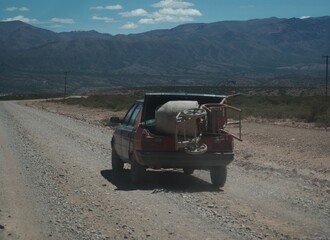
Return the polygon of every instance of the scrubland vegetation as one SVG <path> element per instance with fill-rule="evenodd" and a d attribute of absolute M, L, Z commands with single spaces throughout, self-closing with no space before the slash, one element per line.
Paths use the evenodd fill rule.
<path fill-rule="evenodd" d="M 271 119 L 292 119 L 306 122 L 311 123 L 316 123 L 320 126 L 330 126 L 330 111 L 329 107 L 330 101 L 326 101 L 325 97 L 318 97 L 284 96 L 241 96 L 232 100 L 231 103 L 235 106 L 242 109 L 243 118 L 252 116 L 257 117 Z"/>
<path fill-rule="evenodd" d="M 268 119 L 290 119 L 310 123 L 314 123 L 320 127 L 330 127 L 330 97 L 320 96 L 319 91 L 307 89 L 259 87 L 260 88 L 244 87 L 225 87 L 203 86 L 175 86 L 171 87 L 151 87 L 109 90 L 101 93 L 95 93 L 85 98 L 68 98 L 64 100 L 48 100 L 51 101 L 60 101 L 72 105 L 78 105 L 91 108 L 100 108 L 109 109 L 113 111 L 120 111 L 128 109 L 136 99 L 143 99 L 145 92 L 177 92 L 226 95 L 233 95 L 240 93 L 239 95 L 229 99 L 229 104 L 242 109 L 242 114 L 243 118 L 254 117 Z M 1 96 L 0 100 L 15 100 L 38 99 L 45 99 L 59 97 L 59 95 L 33 95 Z"/>
<path fill-rule="evenodd" d="M 250 88 L 243 88 L 241 95 L 230 99 L 229 104 L 242 109 L 242 114 L 243 118 L 252 117 L 271 119 L 291 119 L 311 123 L 315 123 L 321 127 L 330 126 L 330 100 L 322 96 L 298 96 L 288 96 L 285 89 L 277 89 L 269 90 L 261 89 L 255 94 L 250 94 Z M 86 98 L 69 98 L 65 100 L 66 104 L 77 104 L 85 107 L 110 109 L 114 111 L 118 111 L 128 109 L 133 102 L 138 99 L 143 99 L 144 92 L 188 92 L 214 94 L 220 94 L 231 95 L 236 93 L 233 88 L 201 87 L 169 87 L 165 88 L 163 87 L 153 88 L 138 88 L 127 91 L 109 93 L 105 95 L 93 95 Z"/>

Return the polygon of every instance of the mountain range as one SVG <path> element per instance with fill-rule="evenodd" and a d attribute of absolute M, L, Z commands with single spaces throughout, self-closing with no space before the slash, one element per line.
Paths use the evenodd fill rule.
<path fill-rule="evenodd" d="M 69 72 L 70 83 L 69 87 L 73 91 L 87 87 L 112 87 L 125 86 L 189 84 L 224 84 L 232 80 L 242 85 L 261 84 L 265 85 L 288 84 L 292 86 L 296 84 L 312 85 L 321 83 L 324 66 L 322 55 L 330 54 L 330 17 L 318 17 L 302 19 L 294 18 L 288 19 L 272 18 L 243 21 L 226 21 L 211 23 L 197 23 L 180 25 L 172 29 L 166 30 L 156 30 L 139 34 L 119 35 L 102 34 L 95 31 L 78 31 L 58 33 L 35 27 L 19 21 L 5 22 L 0 22 L 0 92 L 35 90 L 35 85 L 40 89 L 50 91 L 58 89 L 63 82 L 64 72 Z"/>

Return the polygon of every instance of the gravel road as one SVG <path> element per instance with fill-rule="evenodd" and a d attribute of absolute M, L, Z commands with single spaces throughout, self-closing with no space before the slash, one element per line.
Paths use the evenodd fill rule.
<path fill-rule="evenodd" d="M 207 171 L 197 171 L 191 176 L 184 175 L 181 171 L 148 171 L 148 183 L 141 185 L 132 184 L 129 177 L 129 165 L 123 173 L 114 173 L 111 169 L 111 155 L 110 142 L 113 130 L 14 102 L 0 102 L 0 240 L 25 239 L 29 240 L 40 239 L 330 239 L 330 132 L 310 129 L 301 129 L 245 122 L 243 137 L 245 141 L 236 143 L 237 160 L 229 168 L 229 174 L 226 186 L 220 190 L 212 188 Z"/>

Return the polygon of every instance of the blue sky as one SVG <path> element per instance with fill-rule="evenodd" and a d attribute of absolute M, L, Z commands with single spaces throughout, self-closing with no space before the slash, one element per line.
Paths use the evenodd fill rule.
<path fill-rule="evenodd" d="M 186 23 L 206 23 L 227 20 L 243 20 L 272 17 L 289 18 L 295 17 L 299 18 L 325 16 L 330 16 L 330 0 L 0 0 L 0 20 L 4 21 L 21 20 L 37 27 L 48 29 L 57 32 L 83 30 L 95 30 L 102 33 L 121 34 L 137 33 L 157 29 L 168 29 Z"/>

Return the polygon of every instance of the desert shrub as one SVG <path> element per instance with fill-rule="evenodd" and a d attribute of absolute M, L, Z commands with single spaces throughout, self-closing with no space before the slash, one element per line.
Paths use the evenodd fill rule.
<path fill-rule="evenodd" d="M 228 100 L 228 104 L 229 104 L 242 109 L 242 118 L 251 117 L 249 116 L 272 119 L 295 119 L 307 122 L 314 122 L 323 126 L 329 126 L 330 116 L 329 104 L 324 97 L 316 96 L 288 96 L 284 95 L 278 96 L 254 96 L 242 95 Z M 93 95 L 86 98 L 70 98 L 66 99 L 65 103 L 70 104 L 74 104 L 92 108 L 101 108 L 110 109 L 113 111 L 118 111 L 127 109 L 133 104 L 135 100 L 143 98 L 145 92 L 190 92 L 201 93 L 224 94 L 229 94 L 234 89 L 230 88 L 200 87 L 193 86 L 191 87 L 159 87 L 139 89 L 134 89 L 124 94 L 122 93 L 107 95 Z M 228 116 L 230 117 L 237 118 L 233 115 Z"/>
<path fill-rule="evenodd" d="M 41 99 L 56 98 L 60 96 L 57 94 L 48 94 L 44 93 L 46 94 L 21 94 L 23 95 L 18 94 L 12 95 L 2 96 L 0 97 L 0 101 L 5 100 L 3 101 L 12 100 L 24 100 L 37 99 Z"/>
<path fill-rule="evenodd" d="M 230 100 L 229 103 L 243 110 L 243 117 L 247 117 L 251 116 L 256 117 L 276 119 L 296 119 L 301 120 L 307 122 L 317 122 L 321 124 L 329 124 L 329 105 L 327 101 L 322 97 L 303 97 L 281 96 L 241 96 Z"/>
<path fill-rule="evenodd" d="M 330 127 L 330 110 L 328 107 L 327 109 L 324 113 L 320 114 L 316 117 L 316 122 L 317 126 L 322 127 Z"/>
<path fill-rule="evenodd" d="M 142 98 L 138 95 L 123 95 L 117 94 L 119 95 L 92 95 L 86 98 L 69 98 L 65 100 L 66 105 L 67 104 L 76 105 L 80 105 L 85 107 L 94 108 L 99 108 L 110 109 L 114 111 L 118 111 L 127 109 L 133 104 L 136 99 Z"/>

